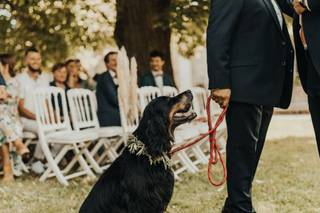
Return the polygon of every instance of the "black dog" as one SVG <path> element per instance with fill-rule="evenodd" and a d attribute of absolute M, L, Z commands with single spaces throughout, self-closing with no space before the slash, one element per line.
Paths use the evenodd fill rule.
<path fill-rule="evenodd" d="M 127 146 L 123 152 L 106 171 L 100 178 L 91 191 L 80 209 L 80 213 L 163 213 L 171 199 L 174 186 L 174 174 L 170 167 L 170 158 L 169 153 L 172 147 L 174 129 L 178 126 L 194 119 L 197 115 L 191 109 L 192 101 L 193 97 L 191 91 L 187 91 L 173 98 L 167 97 L 160 97 L 152 101 L 146 108 L 139 125 L 135 132 L 129 137 Z"/>

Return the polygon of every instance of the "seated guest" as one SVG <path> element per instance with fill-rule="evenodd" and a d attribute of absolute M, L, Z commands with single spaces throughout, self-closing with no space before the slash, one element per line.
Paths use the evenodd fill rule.
<path fill-rule="evenodd" d="M 13 173 L 10 160 L 9 153 L 9 147 L 8 143 L 12 143 L 16 150 L 17 154 L 22 156 L 28 154 L 29 152 L 28 148 L 23 144 L 22 139 L 22 125 L 19 118 L 18 109 L 18 94 L 19 90 L 17 81 L 12 77 L 15 75 L 14 68 L 14 59 L 12 55 L 8 54 L 0 54 L 0 72 L 2 77 L 5 82 L 5 90 L 8 95 L 0 101 L 0 125 L 1 139 L 0 144 L 2 152 L 3 164 L 4 176 L 4 180 L 7 181 L 13 180 Z"/>
<path fill-rule="evenodd" d="M 161 90 L 163 86 L 170 86 L 174 87 L 174 83 L 173 80 L 170 75 L 166 74 L 163 69 L 165 63 L 164 56 L 161 52 L 156 51 L 152 51 L 150 54 L 150 71 L 148 72 L 143 76 L 141 78 L 139 86 L 141 87 L 146 86 L 152 86 L 159 87 Z"/>
<path fill-rule="evenodd" d="M 50 86 L 63 88 L 62 89 L 65 91 L 66 94 L 69 89 L 70 89 L 67 84 L 66 82 L 67 78 L 67 70 L 65 64 L 62 63 L 58 63 L 53 66 L 52 71 L 54 80 L 51 83 L 50 81 Z M 63 114 L 62 105 L 62 101 L 60 96 L 59 98 L 58 103 L 61 115 Z M 54 102 L 53 99 L 52 102 Z M 54 103 L 53 106 L 55 106 Z"/>
<path fill-rule="evenodd" d="M 65 63 L 67 71 L 67 84 L 69 88 L 81 88 L 80 80 L 79 76 L 79 72 L 78 67 L 75 60 L 74 59 L 70 59 L 65 62 Z"/>
<path fill-rule="evenodd" d="M 68 75 L 67 84 L 69 87 L 70 88 L 80 88 L 94 90 L 95 88 L 95 83 L 84 68 L 83 68 L 79 59 L 70 59 L 66 62 L 66 66 Z"/>
<path fill-rule="evenodd" d="M 35 108 L 31 92 L 43 87 L 49 87 L 49 78 L 48 74 L 42 72 L 41 65 L 41 54 L 37 49 L 33 48 L 28 48 L 25 53 L 25 57 L 26 69 L 20 74 L 16 76 L 16 78 L 20 86 L 20 90 L 19 111 L 22 118 L 21 119 L 25 131 L 33 132 L 37 134 L 38 129 L 36 119 L 35 112 Z M 39 143 L 37 143 L 34 155 L 35 159 L 45 159 Z M 43 166 L 39 160 L 35 162 L 34 172 L 39 173 L 43 172 Z"/>
<path fill-rule="evenodd" d="M 119 108 L 118 99 L 118 93 L 117 88 L 118 90 L 117 73 L 117 52 L 110 52 L 104 57 L 104 61 L 107 69 L 104 73 L 100 74 L 97 80 L 97 87 L 96 92 L 98 107 L 98 112 L 97 112 L 100 125 L 103 126 L 120 126 L 121 124 Z"/>
<path fill-rule="evenodd" d="M 66 80 L 67 82 L 67 70 L 65 64 L 61 63 L 56 63 L 52 68 L 53 77 L 53 81 L 49 84 L 50 86 L 59 87 L 65 90 L 66 93 L 69 88 L 69 85 L 68 87 Z"/>

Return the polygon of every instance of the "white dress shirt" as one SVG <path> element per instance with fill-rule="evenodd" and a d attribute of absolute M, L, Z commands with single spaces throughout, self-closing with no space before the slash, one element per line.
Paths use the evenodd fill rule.
<path fill-rule="evenodd" d="M 33 79 L 28 73 L 29 72 L 25 71 L 15 77 L 19 85 L 20 90 L 19 95 L 21 99 L 24 99 L 24 107 L 28 110 L 33 113 L 35 113 L 35 109 L 32 92 L 36 90 L 37 89 L 45 87 L 49 87 L 50 77 L 50 75 L 46 73 L 41 73 L 38 77 L 37 79 Z"/>
<path fill-rule="evenodd" d="M 275 0 L 271 0 L 272 3 L 274 8 L 277 15 L 278 20 L 281 27 L 282 30 L 283 28 L 284 22 L 281 10 L 279 7 L 279 6 Z"/>
<path fill-rule="evenodd" d="M 160 89 L 163 88 L 163 83 L 164 85 L 163 80 L 163 71 L 152 71 L 153 76 L 155 80 L 156 86 L 160 88 Z"/>
<path fill-rule="evenodd" d="M 108 70 L 108 71 L 110 74 L 112 78 L 115 85 L 118 85 L 118 80 L 115 72 L 111 70 Z"/>

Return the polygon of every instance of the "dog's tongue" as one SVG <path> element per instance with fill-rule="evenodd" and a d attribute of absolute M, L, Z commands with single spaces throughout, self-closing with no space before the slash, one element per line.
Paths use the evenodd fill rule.
<path fill-rule="evenodd" d="M 183 112 L 185 113 L 180 112 L 175 114 L 176 117 L 180 117 L 184 116 L 185 117 L 191 116 L 193 112 L 190 108 L 188 112 Z"/>

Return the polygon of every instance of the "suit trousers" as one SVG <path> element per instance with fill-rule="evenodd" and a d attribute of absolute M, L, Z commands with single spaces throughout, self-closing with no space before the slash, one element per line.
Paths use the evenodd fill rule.
<path fill-rule="evenodd" d="M 314 129 L 317 143 L 318 147 L 319 157 L 320 155 L 320 96 L 310 96 L 309 94 L 308 99 L 309 109 L 311 116 Z"/>
<path fill-rule="evenodd" d="M 307 66 L 307 71 L 308 71 L 307 75 L 308 79 L 307 83 L 308 89 L 308 99 L 309 109 L 311 116 L 317 142 L 319 155 L 320 155 L 320 75 L 317 71 L 311 58 L 310 54 L 307 50 L 306 52 Z"/>
<path fill-rule="evenodd" d="M 223 212 L 230 213 L 250 213 L 255 212 L 252 203 L 251 188 L 258 164 L 264 145 L 267 132 L 273 113 L 273 107 L 249 104 L 237 102 L 231 102 L 228 109 L 226 118 L 228 134 L 227 147 L 227 170 L 228 174 L 227 185 L 228 196 L 226 200 Z"/>

